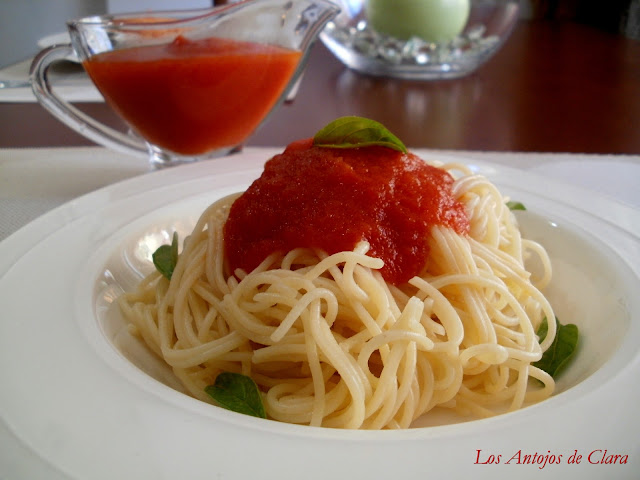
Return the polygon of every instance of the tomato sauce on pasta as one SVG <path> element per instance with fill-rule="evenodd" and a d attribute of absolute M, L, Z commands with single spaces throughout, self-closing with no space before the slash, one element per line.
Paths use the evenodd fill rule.
<path fill-rule="evenodd" d="M 381 272 L 385 280 L 393 284 L 404 283 L 424 270 L 428 258 L 430 230 L 435 225 L 449 227 L 460 235 L 468 232 L 469 224 L 464 205 L 455 199 L 452 193 L 453 177 L 446 171 L 428 164 L 411 153 L 407 154 L 381 146 L 341 149 L 313 146 L 311 138 L 290 144 L 283 153 L 268 161 L 262 176 L 234 203 L 225 226 L 226 257 L 233 269 L 239 267 L 249 272 L 271 253 L 289 251 L 295 248 L 319 248 L 330 254 L 353 249 L 358 242 L 367 241 L 370 245 L 369 255 L 385 261 Z"/>

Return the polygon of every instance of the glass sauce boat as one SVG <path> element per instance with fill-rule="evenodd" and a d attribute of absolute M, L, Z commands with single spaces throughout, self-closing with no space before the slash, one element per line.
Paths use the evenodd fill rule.
<path fill-rule="evenodd" d="M 252 0 L 204 10 L 149 12 L 87 17 L 67 23 L 71 44 L 53 46 L 38 53 L 31 66 L 32 87 L 37 100 L 59 120 L 96 143 L 126 153 L 148 157 L 152 165 L 159 167 L 217 157 L 238 149 L 276 106 L 282 102 L 301 74 L 310 48 L 325 24 L 340 11 L 333 3 L 325 0 Z M 47 71 L 52 63 L 67 59 L 80 61 L 105 100 L 130 126 L 129 134 L 117 131 L 93 119 L 58 96 L 49 84 Z"/>

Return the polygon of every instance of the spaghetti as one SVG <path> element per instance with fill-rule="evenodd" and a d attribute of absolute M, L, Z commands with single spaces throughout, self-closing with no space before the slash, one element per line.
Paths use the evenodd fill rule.
<path fill-rule="evenodd" d="M 360 240 L 353 249 L 330 253 L 320 248 L 297 248 L 270 254 L 250 273 L 240 269 L 230 272 L 225 254 L 224 226 L 237 194 L 219 200 L 205 210 L 185 243 L 170 281 L 156 271 L 143 280 L 136 290 L 119 298 L 120 307 L 138 336 L 172 368 L 189 393 L 204 402 L 213 402 L 204 390 L 223 370 L 248 375 L 259 385 L 268 417 L 279 421 L 325 427 L 375 429 L 408 428 L 415 419 L 437 407 L 452 409 L 464 416 L 485 417 L 542 400 L 553 394 L 554 381 L 548 374 L 533 366 L 555 337 L 555 323 L 549 322 L 549 335 L 540 343 L 535 333 L 543 318 L 554 318 L 553 309 L 540 291 L 550 281 L 551 265 L 543 247 L 521 237 L 516 220 L 496 187 L 461 164 L 439 165 L 455 178 L 450 188 L 454 197 L 464 205 L 469 222 L 468 233 L 461 234 L 444 225 L 433 225 L 427 238 L 429 255 L 425 268 L 407 282 L 396 285 L 385 280 L 381 272 L 385 262 L 370 254 L 370 243 Z M 539 256 L 545 274 L 537 279 L 524 267 L 527 256 Z M 539 386 L 528 385 L 530 377 L 539 380 Z"/>

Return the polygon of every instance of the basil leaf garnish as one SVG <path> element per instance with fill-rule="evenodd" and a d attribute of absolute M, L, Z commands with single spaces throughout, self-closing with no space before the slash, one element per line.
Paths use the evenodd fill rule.
<path fill-rule="evenodd" d="M 153 263 L 158 271 L 169 280 L 171 280 L 172 275 L 178 260 L 178 237 L 177 232 L 174 232 L 171 245 L 162 245 L 152 254 Z"/>
<path fill-rule="evenodd" d="M 510 201 L 506 202 L 507 207 L 511 210 L 526 210 L 526 207 L 520 202 L 513 201 Z"/>
<path fill-rule="evenodd" d="M 385 127 L 380 123 L 370 119 L 354 116 L 345 116 L 337 119 L 331 122 L 315 134 L 314 139 L 314 145 L 323 147 L 336 148 L 351 148 L 376 145 L 384 146 L 407 154 L 407 149 L 403 143 Z"/>
<path fill-rule="evenodd" d="M 577 326 L 573 324 L 563 325 L 556 319 L 556 335 L 551 345 L 543 354 L 541 359 L 532 365 L 548 373 L 555 379 L 566 366 L 573 356 L 577 348 L 579 336 L 579 331 Z M 546 316 L 542 322 L 537 332 L 541 342 L 545 339 L 548 332 L 548 326 Z"/>
<path fill-rule="evenodd" d="M 206 387 L 205 392 L 209 395 L 222 407 L 235 412 L 249 415 L 261 418 L 266 418 L 266 414 L 258 388 L 255 382 L 249 377 L 241 374 L 229 372 L 223 372 L 217 376 L 214 384 Z"/>
<path fill-rule="evenodd" d="M 548 321 L 546 316 L 545 316 L 542 321 L 536 333 L 539 338 L 539 342 L 542 343 L 545 339 L 547 335 L 548 331 Z"/>

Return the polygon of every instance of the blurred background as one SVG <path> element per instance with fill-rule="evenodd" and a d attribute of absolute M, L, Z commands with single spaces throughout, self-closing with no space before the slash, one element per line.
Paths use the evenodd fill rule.
<path fill-rule="evenodd" d="M 39 50 L 37 45 L 38 41 L 45 37 L 66 31 L 65 22 L 70 19 L 111 12 L 118 12 L 171 9 L 183 9 L 209 7 L 213 4 L 215 0 L 52 0 L 0 0 L 0 6 L 2 13 L 0 17 L 0 67 L 8 65 L 32 56 Z"/>
<path fill-rule="evenodd" d="M 142 11 L 149 9 L 194 8 L 208 7 L 213 4 L 228 3 L 232 0 L 55 0 L 0 0 L 1 13 L 0 18 L 0 68 L 33 56 L 39 50 L 38 41 L 46 37 L 65 31 L 65 20 L 90 15 L 111 12 Z M 608 0 L 604 1 L 584 0 L 521 0 L 521 19 L 526 20 L 546 20 L 571 21 L 584 23 L 629 37 L 640 40 L 640 0 Z"/>

